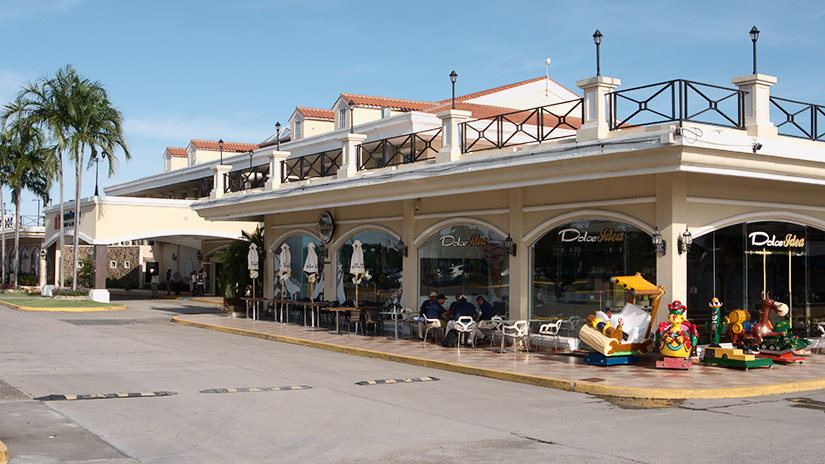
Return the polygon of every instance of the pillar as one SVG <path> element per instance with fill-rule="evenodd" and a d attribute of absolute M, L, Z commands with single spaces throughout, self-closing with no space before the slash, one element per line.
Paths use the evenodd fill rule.
<path fill-rule="evenodd" d="M 530 301 L 529 296 L 530 292 L 531 274 L 528 268 L 529 264 L 529 255 L 528 250 L 523 240 L 524 232 L 524 215 L 523 211 L 524 201 L 523 189 L 511 189 L 509 193 L 509 233 L 516 248 L 516 256 L 509 255 L 509 279 L 510 291 L 509 314 L 512 319 L 528 319 Z"/>
<path fill-rule="evenodd" d="M 93 288 L 89 293 L 89 298 L 93 301 L 107 303 L 110 301 L 108 289 L 106 291 L 106 279 L 108 267 L 107 245 L 94 245 L 93 249 L 94 261 L 94 267 Z"/>
<path fill-rule="evenodd" d="M 622 83 L 619 79 L 601 76 L 596 76 L 591 78 L 577 81 L 576 85 L 583 90 L 584 119 L 580 129 L 577 130 L 576 136 L 576 140 L 580 141 L 598 139 L 607 137 L 610 131 L 609 124 L 609 107 L 608 94 Z"/>
<path fill-rule="evenodd" d="M 415 206 L 416 200 L 409 199 L 402 202 L 403 213 L 402 234 L 402 238 L 407 248 L 407 256 L 402 258 L 402 270 L 403 268 L 402 283 L 403 290 L 402 299 L 402 306 L 413 310 L 416 314 L 420 303 L 418 300 L 419 293 L 418 272 L 418 263 L 417 248 L 414 242 L 415 238 Z"/>
<path fill-rule="evenodd" d="M 753 74 L 731 79 L 732 83 L 745 93 L 744 98 L 744 120 L 745 128 L 749 135 L 756 137 L 776 137 L 778 133 L 777 129 L 770 120 L 770 94 L 768 89 L 778 81 L 776 77 L 760 74 Z"/>
<path fill-rule="evenodd" d="M 224 196 L 225 184 L 225 175 L 231 171 L 232 167 L 231 165 L 216 165 L 211 168 L 213 172 L 213 189 L 210 194 L 210 198 L 213 199 L 221 198 Z"/>
<path fill-rule="evenodd" d="M 455 161 L 459 160 L 461 155 L 461 141 L 459 128 L 459 124 L 467 120 L 471 117 L 472 113 L 464 110 L 450 109 L 437 113 L 437 117 L 442 120 L 442 147 L 436 156 L 436 163 Z"/>
<path fill-rule="evenodd" d="M 284 151 L 272 151 L 267 156 L 269 160 L 269 178 L 265 185 L 265 190 L 277 189 L 282 184 L 283 166 L 283 161 L 290 156 L 290 152 Z"/>
<path fill-rule="evenodd" d="M 337 176 L 339 178 L 354 177 L 358 171 L 358 147 L 368 136 L 364 134 L 347 133 L 341 136 L 342 146 L 342 164 L 338 171 Z"/>
<path fill-rule="evenodd" d="M 687 253 L 679 253 L 679 239 L 688 226 L 687 219 L 687 202 L 686 173 L 670 173 L 656 175 L 656 193 L 657 197 L 656 208 L 656 223 L 663 238 L 667 242 L 665 255 L 658 255 L 656 260 L 657 272 L 656 284 L 664 287 L 666 292 L 660 304 L 656 319 L 651 327 L 657 327 L 659 323 L 665 321 L 668 313 L 666 305 L 675 300 L 685 303 L 687 299 Z"/>
<path fill-rule="evenodd" d="M 46 260 L 47 252 L 45 248 L 40 249 L 39 272 L 39 285 L 41 289 L 47 284 L 47 264 Z"/>

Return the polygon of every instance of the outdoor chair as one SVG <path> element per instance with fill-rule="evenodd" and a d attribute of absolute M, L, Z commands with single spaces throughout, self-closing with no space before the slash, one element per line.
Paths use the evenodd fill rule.
<path fill-rule="evenodd" d="M 403 335 L 405 326 L 409 329 L 409 339 L 413 339 L 414 330 L 418 322 L 413 318 L 417 315 L 413 310 L 406 308 L 401 309 L 402 314 L 401 314 L 399 322 L 401 327 L 401 335 L 403 339 Z"/>
<path fill-rule="evenodd" d="M 559 331 L 563 323 L 563 320 L 558 320 L 554 322 L 542 324 L 539 329 L 537 335 L 531 337 L 531 341 L 535 347 L 535 351 L 538 352 L 538 343 L 535 342 L 537 338 L 543 339 L 545 337 L 552 337 L 554 342 L 554 347 L 558 352 Z"/>
<path fill-rule="evenodd" d="M 454 328 L 458 333 L 458 341 L 457 346 L 459 350 L 462 343 L 462 337 L 465 341 L 468 335 L 474 349 L 475 345 L 475 333 L 476 323 L 471 316 L 461 316 L 456 322 L 455 320 Z"/>
<path fill-rule="evenodd" d="M 817 325 L 817 329 L 821 332 L 821 334 L 818 341 L 817 348 L 817 353 L 818 355 L 824 343 L 825 345 L 825 323 L 821 323 Z"/>
<path fill-rule="evenodd" d="M 364 335 L 364 331 L 361 319 L 362 311 L 358 310 L 357 311 L 349 311 L 347 325 L 348 334 L 352 333 L 351 329 L 353 325 L 355 327 L 354 331 L 357 335 L 359 327 Z"/>
<path fill-rule="evenodd" d="M 513 340 L 514 359 L 515 359 L 518 351 L 518 346 L 517 344 L 518 340 L 522 340 L 524 344 L 525 348 L 529 348 L 529 325 L 527 321 L 523 320 L 519 320 L 510 325 L 502 325 L 502 353 L 505 352 L 506 340 L 509 338 Z"/>
<path fill-rule="evenodd" d="M 578 316 L 573 316 L 562 320 L 562 324 L 560 329 L 570 336 L 576 336 L 575 332 L 579 323 L 582 319 Z"/>
<path fill-rule="evenodd" d="M 442 331 L 442 327 L 440 319 L 436 318 L 435 319 L 431 319 L 424 317 L 424 322 L 426 326 L 423 342 L 427 343 L 426 342 L 430 330 L 433 330 L 434 336 L 434 342 L 438 342 L 438 333 Z M 443 339 L 443 332 L 442 337 Z"/>
<path fill-rule="evenodd" d="M 380 316 L 376 311 L 364 311 L 362 314 L 362 321 L 364 334 L 366 335 L 366 332 L 371 325 L 373 328 L 373 335 L 378 335 L 379 333 L 383 333 L 383 321 Z"/>
<path fill-rule="evenodd" d="M 490 339 L 490 343 L 489 348 L 492 349 L 495 337 L 496 334 L 501 332 L 502 323 L 500 321 L 503 319 L 497 315 L 491 318 L 491 320 L 485 320 L 479 321 L 478 326 L 479 331 L 488 335 Z"/>

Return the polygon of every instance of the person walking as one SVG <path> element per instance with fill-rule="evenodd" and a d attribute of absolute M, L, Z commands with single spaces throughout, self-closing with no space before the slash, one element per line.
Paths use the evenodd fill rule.
<path fill-rule="evenodd" d="M 165 279 L 165 283 L 167 292 L 166 295 L 168 296 L 170 295 L 171 287 L 172 270 L 168 269 L 166 273 Z"/>
<path fill-rule="evenodd" d="M 156 299 L 158 298 L 158 293 L 159 277 L 156 273 L 155 269 L 153 267 L 150 271 L 151 279 L 150 277 L 151 289 L 151 298 Z"/>
<path fill-rule="evenodd" d="M 205 292 L 206 274 L 204 270 L 205 269 L 201 269 L 198 274 L 197 277 L 197 292 L 199 296 L 204 296 Z"/>
<path fill-rule="evenodd" d="M 191 296 L 195 296 L 196 287 L 197 279 L 196 275 L 196 271 L 193 270 L 190 274 L 189 277 L 189 282 L 190 294 Z"/>

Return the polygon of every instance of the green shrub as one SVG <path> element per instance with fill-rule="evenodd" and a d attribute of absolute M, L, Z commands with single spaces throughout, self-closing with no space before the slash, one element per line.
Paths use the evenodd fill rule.
<path fill-rule="evenodd" d="M 18 285 L 25 286 L 34 286 L 38 285 L 37 278 L 36 276 L 32 275 L 21 275 L 19 276 L 18 277 Z"/>

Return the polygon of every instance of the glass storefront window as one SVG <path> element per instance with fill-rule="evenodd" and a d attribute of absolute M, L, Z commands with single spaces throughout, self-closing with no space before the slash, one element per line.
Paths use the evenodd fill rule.
<path fill-rule="evenodd" d="M 626 292 L 610 283 L 610 278 L 616 276 L 633 275 L 638 272 L 650 282 L 656 283 L 656 259 L 650 235 L 630 224 L 600 219 L 592 219 L 567 223 L 550 230 L 531 247 L 532 267 L 533 271 L 531 317 L 536 318 L 556 317 L 573 318 L 580 323 L 590 314 L 603 308 L 621 309 L 626 301 Z"/>
<path fill-rule="evenodd" d="M 307 257 L 308 246 L 310 242 L 315 244 L 317 256 L 320 242 L 311 236 L 303 235 L 297 235 L 289 238 L 280 244 L 273 250 L 274 254 L 274 295 L 279 298 L 283 287 L 285 299 L 309 299 L 311 293 L 314 300 L 323 299 L 324 281 L 322 259 L 318 255 L 319 270 L 320 274 L 313 285 L 309 281 L 303 270 Z M 278 272 L 280 268 L 280 259 L 281 247 L 284 242 L 289 246 L 291 257 L 291 273 L 289 279 L 283 282 L 278 277 Z"/>
<path fill-rule="evenodd" d="M 504 238 L 492 231 L 482 227 L 467 225 L 455 225 L 441 230 L 427 239 L 418 250 L 419 262 L 419 303 L 426 299 L 431 292 L 442 293 L 448 297 L 448 303 L 452 301 L 452 297 L 458 292 L 468 296 L 468 301 L 476 304 L 475 296 L 484 296 L 493 306 L 498 314 L 506 314 L 509 310 L 509 256 L 504 245 Z"/>
<path fill-rule="evenodd" d="M 723 302 L 724 315 L 735 309 L 749 310 L 754 319 L 760 316 L 762 291 L 767 291 L 772 299 L 788 304 L 793 316 L 794 331 L 803 331 L 810 323 L 825 319 L 825 259 L 825 231 L 811 227 L 782 222 L 755 222 L 733 225 L 695 238 L 688 256 L 688 307 L 692 320 L 703 321 L 709 318 L 708 302 L 715 296 Z M 780 320 L 773 312 L 770 319 L 774 324 Z"/>
<path fill-rule="evenodd" d="M 358 288 L 358 299 L 361 305 L 373 305 L 400 304 L 401 298 L 402 270 L 402 260 L 401 251 L 397 250 L 398 239 L 384 232 L 378 231 L 367 231 L 356 234 L 345 242 L 338 251 L 338 261 L 336 295 L 339 302 L 355 299 L 355 285 L 349 272 L 353 248 L 352 244 L 358 239 L 362 244 L 365 267 L 371 276 L 370 280 L 363 280 Z"/>

